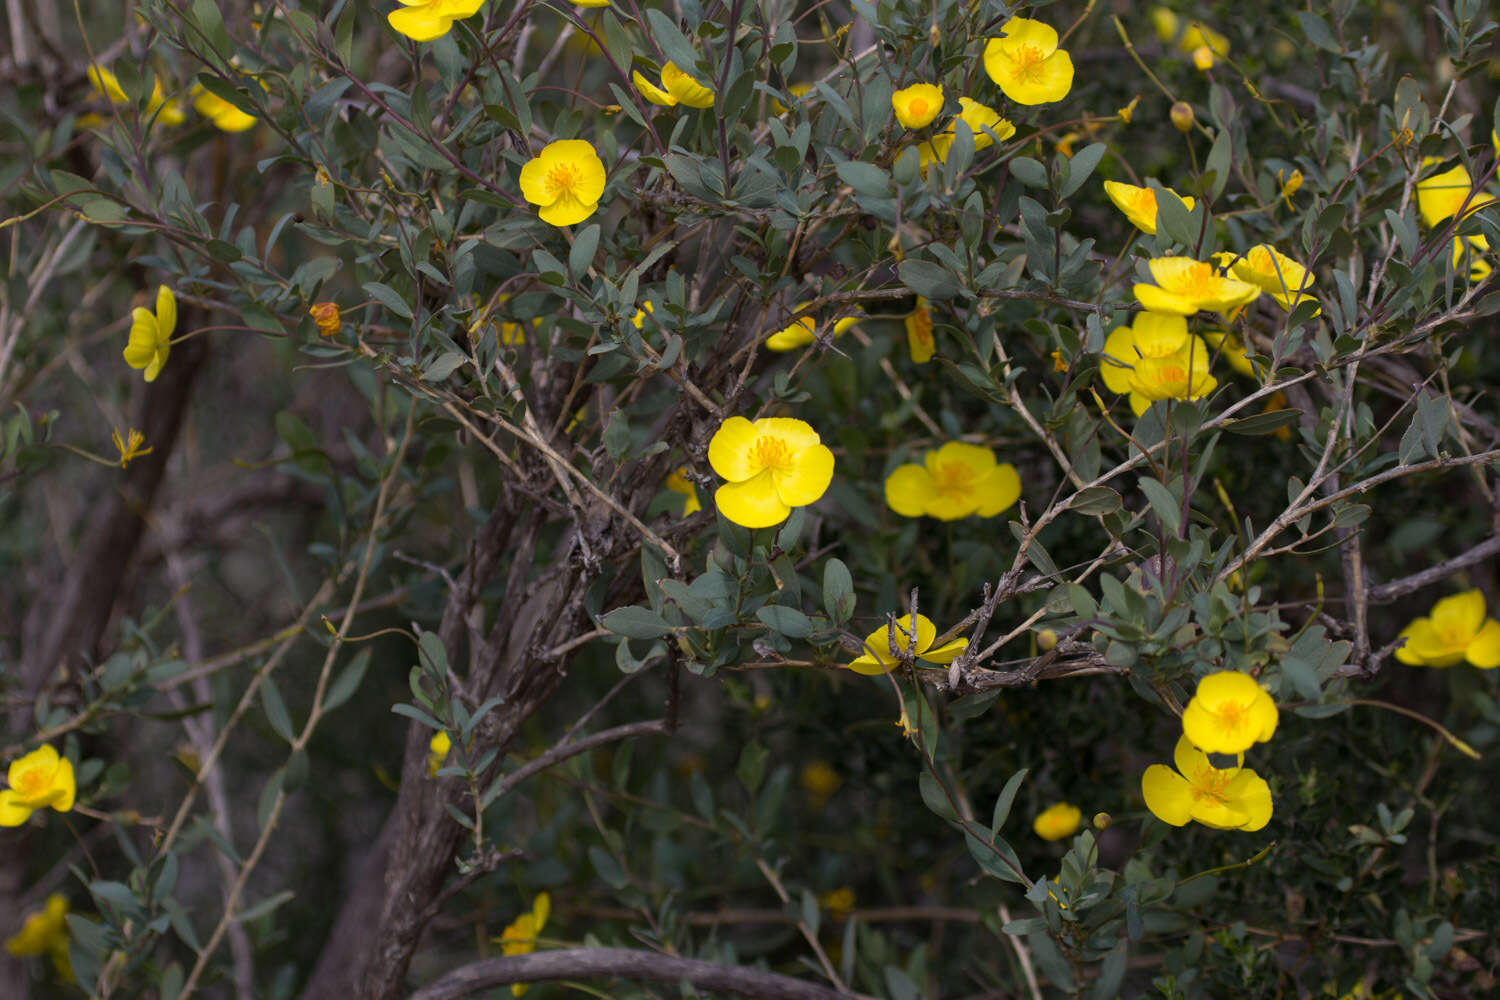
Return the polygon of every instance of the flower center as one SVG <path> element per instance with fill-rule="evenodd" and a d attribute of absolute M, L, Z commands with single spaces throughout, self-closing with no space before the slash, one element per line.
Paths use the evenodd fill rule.
<path fill-rule="evenodd" d="M 946 497 L 965 496 L 972 491 L 976 477 L 973 469 L 961 462 L 947 462 L 939 464 L 932 475 L 934 489 L 940 494 Z"/>
<path fill-rule="evenodd" d="M 1203 767 L 1198 770 L 1191 783 L 1194 802 L 1207 800 L 1214 804 L 1223 805 L 1228 801 L 1224 790 L 1236 774 L 1231 770 L 1221 770 L 1210 767 Z"/>
<path fill-rule="evenodd" d="M 1183 295 L 1207 299 L 1217 292 L 1220 280 L 1209 264 L 1202 262 L 1194 262 L 1172 283 L 1176 286 L 1171 290 Z"/>
<path fill-rule="evenodd" d="M 928 110 L 928 102 L 920 98 L 912 99 L 909 105 L 909 114 L 911 117 L 918 118 L 925 116 Z"/>
<path fill-rule="evenodd" d="M 1148 216 L 1154 220 L 1157 212 L 1155 192 L 1149 188 L 1143 188 L 1133 193 L 1129 199 L 1132 206 L 1138 213 Z"/>
<path fill-rule="evenodd" d="M 570 163 L 558 163 L 553 165 L 548 169 L 545 180 L 548 193 L 555 199 L 575 197 L 574 189 L 581 183 L 581 171 L 574 165 Z"/>
<path fill-rule="evenodd" d="M 769 469 L 780 471 L 788 470 L 792 467 L 791 452 L 785 441 L 774 436 L 760 435 L 751 449 L 750 462 L 762 470 Z"/>
<path fill-rule="evenodd" d="M 1013 76 L 1020 80 L 1030 82 L 1038 80 L 1044 74 L 1040 66 L 1049 56 L 1034 44 L 1024 44 L 1019 46 L 1009 54 L 1013 64 L 1012 69 Z"/>
<path fill-rule="evenodd" d="M 34 797 L 44 791 L 47 783 L 47 777 L 39 768 L 29 768 L 20 772 L 16 786 L 16 791 L 26 798 Z"/>
<path fill-rule="evenodd" d="M 1243 727 L 1248 720 L 1248 705 L 1240 702 L 1225 702 L 1217 706 L 1213 712 L 1222 727 L 1230 734 L 1235 734 Z"/>

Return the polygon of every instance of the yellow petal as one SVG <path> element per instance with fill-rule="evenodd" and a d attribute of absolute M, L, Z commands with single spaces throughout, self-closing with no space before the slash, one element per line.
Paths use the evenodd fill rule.
<path fill-rule="evenodd" d="M 1273 812 L 1272 796 L 1267 782 L 1254 771 L 1248 768 L 1243 770 L 1225 787 L 1225 793 L 1234 809 L 1247 817 L 1237 828 L 1248 832 L 1260 830 L 1268 824 Z"/>
<path fill-rule="evenodd" d="M 1439 600 L 1433 607 L 1430 618 L 1435 629 L 1442 633 L 1462 636 L 1466 639 L 1475 635 L 1483 625 L 1485 618 L 1485 600 L 1482 592 L 1476 588 L 1471 590 Z"/>
<path fill-rule="evenodd" d="M 950 664 L 967 649 L 969 642 L 967 638 L 957 638 L 937 648 L 927 650 L 919 655 L 921 659 L 940 664 Z"/>
<path fill-rule="evenodd" d="M 399 33 L 416 41 L 423 42 L 432 40 L 447 34 L 451 30 L 453 18 L 433 13 L 430 7 L 405 7 L 387 14 L 388 23 Z"/>
<path fill-rule="evenodd" d="M 1178 351 L 1188 342 L 1189 334 L 1187 322 L 1184 316 L 1172 313 L 1144 312 L 1136 316 L 1132 325 L 1134 333 L 1134 347 L 1142 357 L 1153 358 L 1166 357 Z"/>
<path fill-rule="evenodd" d="M 1465 655 L 1469 663 L 1480 668 L 1489 669 L 1500 665 L 1500 622 L 1489 618 L 1466 647 Z"/>
<path fill-rule="evenodd" d="M 751 461 L 751 452 L 759 436 L 756 426 L 744 417 L 734 416 L 724 421 L 711 439 L 707 452 L 710 465 L 719 476 L 731 482 L 740 482 L 751 478 L 760 472 L 760 467 Z"/>
<path fill-rule="evenodd" d="M 1200 307 L 1196 301 L 1169 291 L 1159 286 L 1140 283 L 1133 285 L 1133 291 L 1137 299 L 1146 310 L 1158 313 L 1169 313 L 1185 316 L 1193 315 Z"/>
<path fill-rule="evenodd" d="M 632 79 L 639 92 L 651 103 L 662 106 L 672 106 L 677 104 L 677 100 L 673 95 L 651 83 L 645 76 L 638 71 L 633 71 Z"/>
<path fill-rule="evenodd" d="M 772 471 L 768 469 L 746 481 L 728 483 L 718 488 L 715 494 L 715 502 L 720 512 L 733 523 L 750 528 L 763 528 L 779 524 L 790 515 L 790 507 L 781 500 L 777 491 Z"/>
<path fill-rule="evenodd" d="M 922 517 L 927 506 L 935 496 L 931 474 L 922 465 L 906 464 L 897 468 L 885 481 L 885 498 L 889 507 L 898 514 L 905 517 Z"/>
<path fill-rule="evenodd" d="M 944 103 L 944 95 L 941 87 L 930 83 L 919 83 L 894 92 L 891 101 L 897 120 L 903 127 L 911 129 L 924 127 L 932 122 L 942 110 Z"/>
<path fill-rule="evenodd" d="M 1427 619 L 1419 618 L 1410 623 L 1398 633 L 1398 637 L 1407 639 L 1406 644 L 1398 648 L 1395 652 L 1395 657 L 1399 662 L 1409 665 L 1418 666 L 1425 665 L 1424 661 L 1416 655 L 1413 649 L 1412 638 L 1416 629 L 1424 623 L 1430 628 L 1430 624 Z"/>
<path fill-rule="evenodd" d="M 876 676 L 889 672 L 889 665 L 878 660 L 868 654 L 864 654 L 856 658 L 848 664 L 848 668 L 857 673 L 868 676 Z"/>
<path fill-rule="evenodd" d="M 0 827 L 13 827 L 22 825 L 31 815 L 34 810 L 30 807 L 21 804 L 19 797 L 10 789 L 0 790 Z"/>
<path fill-rule="evenodd" d="M 925 464 L 929 472 L 936 475 L 943 466 L 955 463 L 961 464 L 970 470 L 975 481 L 990 474 L 997 463 L 993 453 L 990 449 L 962 442 L 947 442 L 935 452 L 929 452 L 925 457 Z"/>
<path fill-rule="evenodd" d="M 162 285 L 158 290 L 156 305 L 157 336 L 160 341 L 169 340 L 174 332 L 177 320 L 177 308 L 174 294 L 168 286 Z"/>
<path fill-rule="evenodd" d="M 1192 817 L 1192 788 L 1187 780 L 1165 765 L 1153 764 L 1146 769 L 1142 779 L 1142 792 L 1148 809 L 1159 819 L 1171 825 L 1180 827 L 1186 825 Z"/>
<path fill-rule="evenodd" d="M 1020 498 L 1021 486 L 1019 475 L 1014 466 L 1009 463 L 1003 463 L 995 466 L 976 486 L 975 493 L 980 505 L 975 512 L 979 517 L 993 517 L 1010 507 Z"/>
<path fill-rule="evenodd" d="M 553 226 L 560 227 L 579 223 L 591 216 L 598 208 L 597 202 L 585 202 L 570 194 L 565 194 L 550 204 L 540 208 L 538 213 L 541 220 Z"/>
<path fill-rule="evenodd" d="M 804 506 L 814 503 L 823 496 L 831 482 L 835 461 L 833 453 L 826 446 L 815 444 L 794 454 L 792 468 L 788 470 L 774 470 L 773 477 L 777 492 L 782 502 L 789 506 Z"/>
<path fill-rule="evenodd" d="M 1122 394 L 1129 392 L 1131 371 L 1139 357 L 1134 345 L 1135 332 L 1132 328 L 1122 326 L 1114 329 L 1107 338 L 1103 354 L 1100 359 L 1100 375 L 1109 391 Z"/>
<path fill-rule="evenodd" d="M 1267 740 L 1275 733 L 1279 713 L 1268 693 L 1249 675 L 1235 671 L 1222 671 L 1203 677 L 1182 716 L 1184 737 L 1207 752 L 1239 754 L 1257 742 Z"/>
<path fill-rule="evenodd" d="M 695 108 L 705 109 L 713 106 L 715 99 L 714 91 L 698 82 L 692 76 L 678 68 L 673 63 L 669 62 L 662 67 L 662 85 L 679 103 Z"/>
<path fill-rule="evenodd" d="M 74 769 L 70 760 L 62 757 L 58 762 L 57 768 L 53 778 L 53 791 L 60 793 L 50 804 L 56 811 L 65 812 L 71 810 L 75 801 L 76 789 Z"/>
<path fill-rule="evenodd" d="M 1049 55 L 1056 51 L 1058 43 L 1058 35 L 1055 29 L 1042 21 L 1021 17 L 1011 17 L 1000 28 L 1001 37 L 997 40 L 1009 47 L 1034 46 L 1044 55 Z"/>

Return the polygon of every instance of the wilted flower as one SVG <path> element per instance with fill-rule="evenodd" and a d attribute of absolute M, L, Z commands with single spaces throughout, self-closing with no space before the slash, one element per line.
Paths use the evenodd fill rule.
<path fill-rule="evenodd" d="M 76 792 L 73 765 L 66 757 L 62 757 L 48 744 L 43 744 L 35 750 L 10 763 L 7 776 L 10 787 L 0 791 L 0 826 L 18 826 L 25 822 L 34 811 L 48 807 L 64 813 L 72 809 Z"/>
<path fill-rule="evenodd" d="M 144 378 L 147 383 L 155 380 L 168 359 L 172 335 L 175 329 L 177 314 L 175 296 L 167 286 L 163 285 L 158 288 L 155 313 L 143 307 L 135 307 L 132 312 L 132 324 L 127 345 L 123 352 L 124 359 L 131 368 L 145 369 Z"/>
<path fill-rule="evenodd" d="M 699 83 L 690 75 L 680 69 L 671 61 L 662 66 L 660 87 L 653 84 L 639 71 L 632 72 L 632 80 L 643 96 L 652 103 L 664 106 L 673 106 L 680 104 L 699 109 L 707 109 L 714 105 L 715 95 L 712 89 Z"/>
<path fill-rule="evenodd" d="M 1061 801 L 1049 807 L 1034 818 L 1033 831 L 1044 840 L 1055 841 L 1072 835 L 1080 825 L 1082 814 L 1080 808 Z"/>
<path fill-rule="evenodd" d="M 1200 310 L 1223 312 L 1248 304 L 1261 294 L 1261 288 L 1254 284 L 1221 275 L 1210 264 L 1185 257 L 1165 257 L 1148 260 L 1148 267 L 1157 284 L 1153 285 L 1138 283 L 1132 287 L 1136 298 L 1147 310 L 1188 316 Z"/>
<path fill-rule="evenodd" d="M 472 16 L 482 7 L 484 0 L 399 0 L 404 6 L 400 9 L 388 13 L 387 18 L 392 28 L 399 33 L 416 41 L 425 42 L 444 36 L 451 30 L 454 21 Z"/>
<path fill-rule="evenodd" d="M 1107 338 L 1099 372 L 1107 388 L 1118 393 L 1128 393 L 1131 409 L 1139 417 L 1153 402 L 1165 399 L 1193 400 L 1204 396 L 1218 385 L 1209 371 L 1209 348 L 1202 338 L 1188 334 L 1185 317 L 1147 312 L 1137 315 L 1132 327 L 1117 327 Z"/>
<path fill-rule="evenodd" d="M 865 651 L 848 665 L 851 670 L 864 675 L 876 676 L 886 672 L 902 661 L 901 657 L 912 645 L 912 615 L 906 615 L 896 620 L 895 643 L 898 654 L 891 653 L 891 629 L 889 624 L 869 634 L 865 640 Z M 956 639 L 936 649 L 931 648 L 937 636 L 935 625 L 927 618 L 919 613 L 916 617 L 914 654 L 919 659 L 938 664 L 949 664 L 969 646 L 966 638 Z"/>
<path fill-rule="evenodd" d="M 1272 814 L 1272 798 L 1268 784 L 1252 769 L 1242 767 L 1242 756 L 1236 766 L 1222 769 L 1214 767 L 1208 756 L 1185 736 L 1179 738 L 1173 755 L 1177 770 L 1162 764 L 1151 765 L 1143 775 L 1142 790 L 1148 809 L 1163 822 L 1180 827 L 1193 820 L 1215 829 L 1259 830 L 1267 824 Z"/>
<path fill-rule="evenodd" d="M 923 127 L 931 123 L 943 109 L 944 95 L 941 87 L 930 83 L 919 83 L 894 92 L 891 101 L 897 120 L 904 127 L 910 129 Z"/>
<path fill-rule="evenodd" d="M 1269 694 L 1248 674 L 1235 671 L 1221 671 L 1203 677 L 1182 716 L 1184 734 L 1194 745 L 1208 752 L 1229 754 L 1244 752 L 1255 743 L 1269 740 L 1275 732 L 1279 717 L 1277 708 Z"/>
<path fill-rule="evenodd" d="M 312 317 L 321 336 L 330 337 L 337 335 L 341 328 L 341 313 L 337 303 L 329 301 L 314 303 L 309 309 L 309 313 Z"/>
<path fill-rule="evenodd" d="M 904 319 L 904 324 L 910 353 L 913 363 L 924 364 L 930 361 L 935 352 L 935 345 L 932 314 L 926 299 L 917 297 L 915 310 Z"/>
<path fill-rule="evenodd" d="M 1500 666 L 1500 622 L 1487 617 L 1484 595 L 1477 588 L 1439 600 L 1434 606 L 1429 616 L 1416 618 L 1398 634 L 1406 639 L 1405 645 L 1396 651 L 1396 658 L 1404 664 L 1436 667 L 1449 667 L 1467 660 L 1471 665 L 1487 669 Z"/>
<path fill-rule="evenodd" d="M 894 470 L 885 482 L 884 490 L 887 503 L 896 513 L 906 517 L 931 516 L 946 521 L 972 516 L 993 517 L 1015 503 L 1020 495 L 1020 479 L 1015 467 L 1008 463 L 997 463 L 992 449 L 960 442 L 948 442 L 937 450 L 925 453 L 922 464 L 905 464 Z"/>
<path fill-rule="evenodd" d="M 538 938 L 545 925 L 550 914 L 550 895 L 543 891 L 535 897 L 531 911 L 523 914 L 505 928 L 499 941 L 504 955 L 529 954 L 535 950 Z M 519 997 L 525 993 L 528 985 L 516 983 L 511 986 L 513 996 Z"/>
<path fill-rule="evenodd" d="M 1050 26 L 1034 19 L 1011 17 L 1001 28 L 1001 37 L 989 39 L 984 50 L 983 58 L 986 71 L 1006 96 L 1019 104 L 1034 105 L 1061 100 L 1070 91 L 1075 71 L 1069 54 L 1058 47 L 1058 33 Z"/>
<path fill-rule="evenodd" d="M 111 436 L 112 441 L 120 454 L 119 464 L 122 469 L 126 468 L 131 460 L 152 452 L 152 447 L 143 447 L 145 440 L 142 432 L 134 428 L 130 428 L 126 436 L 122 437 L 119 431 L 112 429 Z"/>
<path fill-rule="evenodd" d="M 809 424 L 793 418 L 763 418 L 752 422 L 737 415 L 724 421 L 709 443 L 708 459 L 715 472 L 729 482 L 715 490 L 715 504 L 727 519 L 746 528 L 762 528 L 779 524 L 789 516 L 792 508 L 816 503 L 831 483 L 835 458 Z"/>
<path fill-rule="evenodd" d="M 1155 191 L 1149 187 L 1141 187 L 1113 181 L 1104 181 L 1105 192 L 1113 204 L 1125 214 L 1128 220 L 1145 233 L 1155 235 L 1157 231 L 1156 223 L 1158 206 Z M 1179 196 L 1190 212 L 1195 206 L 1195 198 Z"/>
<path fill-rule="evenodd" d="M 527 201 L 540 207 L 540 219 L 554 226 L 561 227 L 582 222 L 595 212 L 605 187 L 606 177 L 604 166 L 594 149 L 586 140 L 555 140 L 543 148 L 539 156 L 528 161 L 521 170 L 519 181 L 523 195 Z"/>

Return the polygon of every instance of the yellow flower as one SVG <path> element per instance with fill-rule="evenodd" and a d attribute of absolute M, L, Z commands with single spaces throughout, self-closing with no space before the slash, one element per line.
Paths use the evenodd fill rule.
<path fill-rule="evenodd" d="M 1020 495 L 1020 480 L 1016 468 L 1008 463 L 997 463 L 993 452 L 989 448 L 958 442 L 950 442 L 923 456 L 923 464 L 905 464 L 894 470 L 884 483 L 885 500 L 892 510 L 904 517 L 930 516 L 947 521 L 975 515 L 986 518 L 995 516 L 1016 502 Z"/>
<path fill-rule="evenodd" d="M 314 303 L 309 309 L 309 313 L 312 317 L 321 336 L 330 337 L 337 335 L 341 328 L 341 313 L 337 304 L 330 301 Z"/>
<path fill-rule="evenodd" d="M 1245 376 L 1256 377 L 1255 369 L 1249 359 L 1247 350 L 1243 342 L 1235 335 L 1224 330 L 1203 332 L 1202 336 L 1212 350 L 1219 351 L 1220 357 L 1224 358 L 1234 371 Z"/>
<path fill-rule="evenodd" d="M 792 97 L 802 97 L 811 91 L 811 85 L 803 83 L 790 85 L 787 89 L 788 95 Z M 789 108 L 779 100 L 772 98 L 771 104 L 774 111 L 777 115 L 788 113 Z"/>
<path fill-rule="evenodd" d="M 69 904 L 64 896 L 54 893 L 47 898 L 44 909 L 27 915 L 20 931 L 5 941 L 5 949 L 11 955 L 19 958 L 49 954 L 60 976 L 70 982 L 74 980 L 68 949 L 68 934 L 66 920 Z"/>
<path fill-rule="evenodd" d="M 1198 747 L 1212 753 L 1237 754 L 1249 749 L 1254 743 L 1268 741 L 1274 734 L 1278 721 L 1278 710 L 1270 695 L 1250 675 L 1236 671 L 1220 671 L 1203 677 L 1182 716 L 1184 736 Z"/>
<path fill-rule="evenodd" d="M 164 125 L 173 126 L 182 124 L 186 117 L 178 100 L 165 98 L 160 78 L 154 80 L 153 90 L 147 111 L 148 116 L 153 116 Z M 129 104 L 130 100 L 119 83 L 118 79 L 110 70 L 91 65 L 86 74 L 95 90 L 115 104 Z M 96 116 L 84 116 L 93 119 L 85 124 L 93 124 L 97 122 Z"/>
<path fill-rule="evenodd" d="M 924 127 L 932 122 L 942 110 L 944 102 L 944 95 L 941 86 L 928 83 L 918 83 L 892 93 L 891 102 L 898 122 L 906 128 L 911 129 Z"/>
<path fill-rule="evenodd" d="M 1163 822 L 1180 827 L 1193 820 L 1215 829 L 1260 830 L 1267 824 L 1272 814 L 1272 798 L 1268 784 L 1254 770 L 1240 766 L 1242 759 L 1233 767 L 1220 769 L 1213 766 L 1208 756 L 1183 735 L 1173 752 L 1177 771 L 1163 764 L 1152 764 L 1143 775 L 1142 790 L 1148 809 Z"/>
<path fill-rule="evenodd" d="M 654 315 L 654 306 L 651 300 L 643 300 L 640 307 L 632 317 L 631 322 L 635 329 L 639 330 L 643 328 L 644 323 L 648 315 Z"/>
<path fill-rule="evenodd" d="M 1140 95 L 1135 95 L 1127 105 L 1117 109 L 1117 114 L 1124 124 L 1131 124 L 1133 115 L 1140 99 Z"/>
<path fill-rule="evenodd" d="M 452 742 L 449 733 L 445 730 L 440 730 L 434 734 L 430 741 L 426 764 L 428 777 L 434 778 L 443 766 L 452 748 Z"/>
<path fill-rule="evenodd" d="M 817 810 L 821 810 L 842 784 L 842 780 L 838 773 L 826 762 L 821 760 L 814 760 L 803 766 L 800 775 L 800 783 Z"/>
<path fill-rule="evenodd" d="M 1214 56 L 1224 57 L 1228 55 L 1230 48 L 1227 37 L 1199 21 L 1192 21 L 1177 44 L 1181 50 L 1192 55 L 1196 64 L 1199 60 L 1199 50 L 1207 50 L 1208 65 L 1199 65 L 1198 69 L 1207 69 L 1212 65 Z"/>
<path fill-rule="evenodd" d="M 141 448 L 145 440 L 142 432 L 131 427 L 124 439 L 118 430 L 112 430 L 111 439 L 120 454 L 120 466 L 123 470 L 131 460 L 152 452 L 154 448 L 150 447 Z"/>
<path fill-rule="evenodd" d="M 1191 54 L 1194 67 L 1201 71 L 1206 71 L 1214 65 L 1214 51 L 1208 45 L 1201 45 L 1194 49 Z"/>
<path fill-rule="evenodd" d="M 1447 171 L 1433 175 L 1419 182 L 1417 186 L 1417 198 L 1419 211 L 1428 227 L 1435 227 L 1457 213 L 1467 200 L 1468 204 L 1464 211 L 1465 217 L 1495 201 L 1493 197 L 1485 195 L 1476 195 L 1471 198 L 1472 184 L 1467 168 L 1460 164 Z M 1435 157 L 1424 160 L 1424 166 L 1439 162 Z"/>
<path fill-rule="evenodd" d="M 1487 240 L 1483 235 L 1456 236 L 1453 243 L 1452 266 L 1456 269 L 1461 266 L 1466 250 L 1469 254 L 1469 265 L 1467 272 L 1468 279 L 1475 282 L 1482 281 L 1492 272 L 1492 267 L 1481 255 L 1490 248 Z"/>
<path fill-rule="evenodd" d="M 47 744 L 42 744 L 38 749 L 10 763 L 7 777 L 10 787 L 0 792 L 0 826 L 18 826 L 26 821 L 33 811 L 49 807 L 63 813 L 72 810 L 75 796 L 74 770 L 72 763 Z"/>
<path fill-rule="evenodd" d="M 1125 214 L 1128 220 L 1145 233 L 1155 235 L 1157 231 L 1156 223 L 1158 206 L 1155 191 L 1148 187 L 1141 187 L 1113 181 L 1104 181 L 1105 192 L 1111 202 Z M 1195 198 L 1179 196 L 1190 212 L 1195 206 Z"/>
<path fill-rule="evenodd" d="M 1034 105 L 1061 100 L 1071 89 L 1074 71 L 1070 55 L 1058 47 L 1057 31 L 1041 21 L 1013 16 L 1001 28 L 1001 37 L 987 40 L 983 56 L 986 72 L 1008 98 L 1022 105 Z"/>
<path fill-rule="evenodd" d="M 1148 267 L 1157 284 L 1153 285 L 1138 283 L 1133 288 L 1136 298 L 1147 310 L 1188 316 L 1200 310 L 1224 312 L 1249 303 L 1260 295 L 1262 288 L 1253 284 L 1218 274 L 1210 264 L 1185 257 L 1165 257 L 1148 260 Z"/>
<path fill-rule="evenodd" d="M 1284 170 L 1278 171 L 1277 178 L 1281 186 L 1280 195 L 1290 203 L 1291 199 L 1302 186 L 1304 180 L 1300 170 L 1294 169 L 1288 176 Z"/>
<path fill-rule="evenodd" d="M 235 105 L 210 92 L 200 85 L 195 85 L 191 92 L 193 107 L 202 115 L 210 119 L 214 125 L 222 131 L 235 133 L 247 130 L 256 124 L 256 117 L 243 111 Z"/>
<path fill-rule="evenodd" d="M 911 646 L 912 615 L 897 619 L 895 641 L 898 653 L 891 654 L 891 630 L 889 624 L 869 634 L 865 640 L 865 652 L 853 660 L 847 667 L 861 675 L 877 676 L 888 671 L 901 661 L 902 657 Z M 969 646 L 966 638 L 956 639 L 937 649 L 931 648 L 937 636 L 935 626 L 925 616 L 918 614 L 916 618 L 914 654 L 917 658 L 939 664 L 949 664 Z"/>
<path fill-rule="evenodd" d="M 750 528 L 770 527 L 786 520 L 792 508 L 816 503 L 831 483 L 835 458 L 809 424 L 793 418 L 763 418 L 752 422 L 737 415 L 724 421 L 709 443 L 708 458 L 714 471 L 729 482 L 717 489 L 714 497 L 719 510 L 733 523 Z"/>
<path fill-rule="evenodd" d="M 1148 13 L 1159 41 L 1166 43 L 1170 42 L 1176 37 L 1180 24 L 1179 20 L 1175 12 L 1163 6 L 1156 6 Z"/>
<path fill-rule="evenodd" d="M 1107 338 L 1100 366 L 1100 374 L 1107 388 L 1116 393 L 1128 393 L 1131 409 L 1139 417 L 1153 402 L 1165 399 L 1193 400 L 1210 393 L 1218 383 L 1208 372 L 1210 351 L 1202 338 L 1188 334 L 1186 320 L 1180 316 L 1147 312 L 1137 315 L 1132 327 L 1117 327 Z"/>
<path fill-rule="evenodd" d="M 854 909 L 856 900 L 853 890 L 846 886 L 829 891 L 819 896 L 818 901 L 821 907 L 828 912 L 831 919 L 837 922 L 845 920 Z"/>
<path fill-rule="evenodd" d="M 945 161 L 956 135 L 956 121 L 964 121 L 970 128 L 976 152 L 989 147 L 997 140 L 1003 141 L 1014 135 L 1016 130 L 1014 124 L 1003 118 L 993 109 L 967 97 L 959 97 L 960 112 L 947 127 L 929 141 L 919 144 L 920 167 L 924 175 L 932 163 Z"/>
<path fill-rule="evenodd" d="M 814 342 L 817 337 L 817 326 L 811 316 L 803 316 L 784 328 L 770 335 L 764 344 L 767 348 L 774 351 L 783 352 L 794 350 Z M 857 315 L 836 320 L 833 329 L 833 337 L 839 336 L 851 327 L 858 324 L 860 319 Z M 805 308 L 805 304 L 798 304 L 791 310 L 795 313 Z"/>
<path fill-rule="evenodd" d="M 665 484 L 669 490 L 683 495 L 686 499 L 682 513 L 685 517 L 701 510 L 701 504 L 698 499 L 694 485 L 685 477 L 686 467 L 681 467 L 668 475 Z"/>
<path fill-rule="evenodd" d="M 177 317 L 175 296 L 167 286 L 163 285 L 158 288 L 155 313 L 143 307 L 135 307 L 132 312 L 132 324 L 127 345 L 123 352 L 124 359 L 131 368 L 145 369 L 144 378 L 149 383 L 156 379 L 167 360 Z"/>
<path fill-rule="evenodd" d="M 1216 255 L 1216 259 L 1236 278 L 1255 285 L 1267 293 L 1288 313 L 1297 305 L 1307 301 L 1316 301 L 1314 296 L 1305 293 L 1314 280 L 1306 268 L 1268 244 L 1259 244 L 1242 255 L 1225 252 Z"/>
<path fill-rule="evenodd" d="M 904 319 L 904 323 L 911 358 L 914 363 L 921 364 L 929 363 L 935 352 L 932 314 L 926 300 L 918 296 L 914 311 Z"/>
<path fill-rule="evenodd" d="M 1481 591 L 1474 589 L 1437 601 L 1429 616 L 1416 618 L 1398 634 L 1406 639 L 1405 645 L 1396 651 L 1396 658 L 1404 664 L 1436 667 L 1450 667 L 1466 660 L 1473 666 L 1488 669 L 1500 666 L 1500 622 L 1486 616 L 1485 600 Z"/>
<path fill-rule="evenodd" d="M 506 956 L 532 953 L 535 949 L 538 937 L 544 928 L 550 913 L 550 895 L 543 891 L 535 897 L 531 911 L 523 914 L 505 928 L 499 941 L 503 952 Z M 513 996 L 519 997 L 525 993 L 529 986 L 518 983 L 511 986 Z"/>
<path fill-rule="evenodd" d="M 591 7 L 595 8 L 609 6 L 612 0 L 571 0 L 575 5 L 583 7 Z"/>
<path fill-rule="evenodd" d="M 392 28 L 401 34 L 419 42 L 430 41 L 445 35 L 451 30 L 454 21 L 472 16 L 482 7 L 484 0 L 399 0 L 404 6 L 400 9 L 388 13 L 387 18 Z"/>
<path fill-rule="evenodd" d="M 691 76 L 677 67 L 670 61 L 662 66 L 660 87 L 653 84 L 639 71 L 632 72 L 632 78 L 637 88 L 649 102 L 664 106 L 673 106 L 681 104 L 700 109 L 710 108 L 714 105 L 715 97 L 713 90 L 699 83 Z"/>
<path fill-rule="evenodd" d="M 1035 817 L 1033 825 L 1034 832 L 1044 840 L 1054 841 L 1070 836 L 1077 830 L 1082 818 L 1081 810 L 1075 806 L 1062 802 L 1051 806 Z"/>
<path fill-rule="evenodd" d="M 540 219 L 554 226 L 561 227 L 582 222 L 595 212 L 605 187 L 606 177 L 604 166 L 594 149 L 586 140 L 556 140 L 544 147 L 539 156 L 528 161 L 521 170 L 519 181 L 523 195 L 527 201 L 540 207 Z"/>

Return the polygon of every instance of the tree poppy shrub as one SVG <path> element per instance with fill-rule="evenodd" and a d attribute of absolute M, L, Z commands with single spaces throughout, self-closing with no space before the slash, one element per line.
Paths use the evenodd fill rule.
<path fill-rule="evenodd" d="M 10 25 L 0 357 L 4 757 L 0 996 L 456 997 L 505 987 L 547 998 L 580 981 L 606 995 L 641 996 L 688 981 L 704 996 L 1480 996 L 1493 990 L 1500 888 L 1487 817 L 1500 751 L 1497 537 L 1496 177 L 1494 23 L 1485 4 L 1162 9 L 895 2 L 273 4 L 245 11 L 149 0 L 134 12 Z"/>

